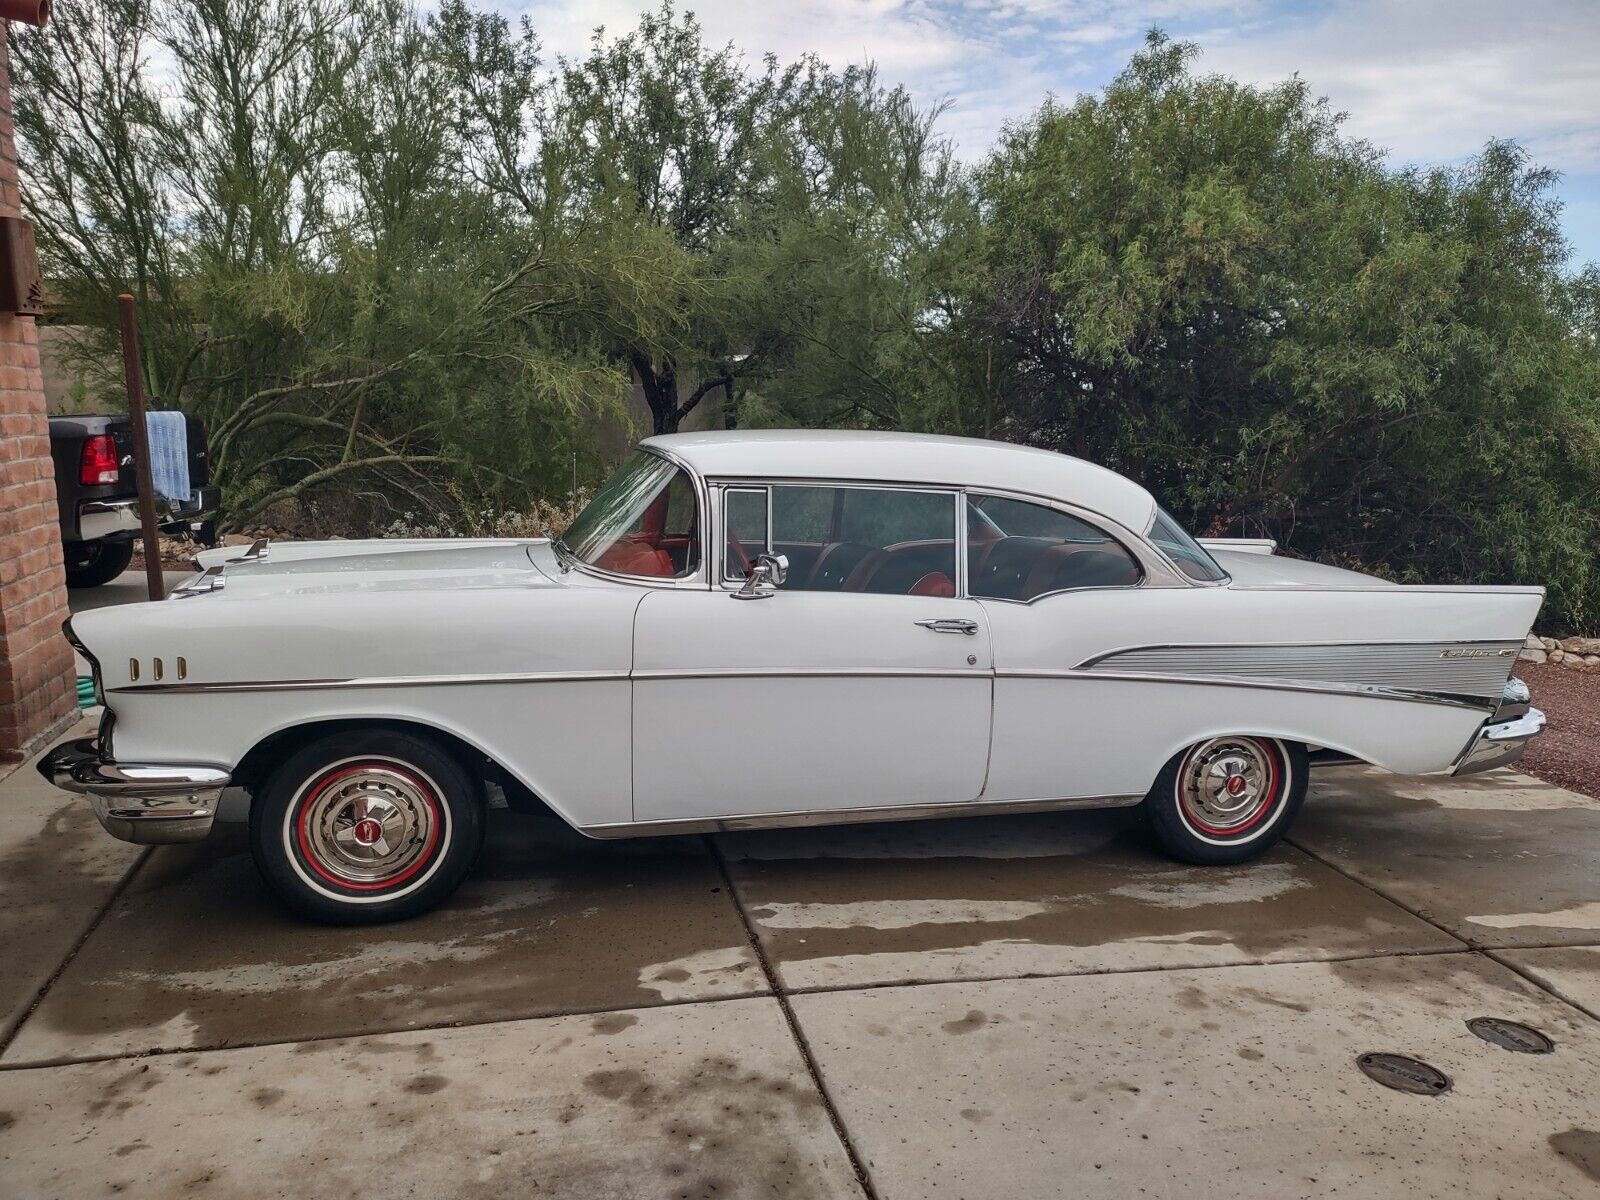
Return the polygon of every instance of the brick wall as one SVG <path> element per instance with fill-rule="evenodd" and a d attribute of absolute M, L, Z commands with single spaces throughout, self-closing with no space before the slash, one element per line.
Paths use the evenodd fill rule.
<path fill-rule="evenodd" d="M 73 654 L 59 632 L 67 604 L 37 333 L 33 318 L 0 313 L 0 566 L 0 761 L 14 761 L 76 711 Z M 0 36 L 0 216 L 20 216 L 20 198 L 5 37 Z"/>

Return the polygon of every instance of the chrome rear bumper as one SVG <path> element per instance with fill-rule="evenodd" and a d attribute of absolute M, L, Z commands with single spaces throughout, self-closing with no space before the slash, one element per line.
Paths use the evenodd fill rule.
<path fill-rule="evenodd" d="M 1457 762 L 1453 774 L 1460 775 L 1474 773 L 1513 763 L 1521 759 L 1529 741 L 1543 730 L 1546 722 L 1545 713 L 1535 708 L 1528 708 L 1519 715 L 1503 718 L 1498 716 L 1484 723 Z"/>
<path fill-rule="evenodd" d="M 82 738 L 62 743 L 45 755 L 37 765 L 41 774 L 59 788 L 86 796 L 102 826 L 116 838 L 139 844 L 163 844 L 201 841 L 209 834 L 222 791 L 230 781 L 229 772 L 208 766 L 117 763 L 102 758 L 96 738 Z"/>

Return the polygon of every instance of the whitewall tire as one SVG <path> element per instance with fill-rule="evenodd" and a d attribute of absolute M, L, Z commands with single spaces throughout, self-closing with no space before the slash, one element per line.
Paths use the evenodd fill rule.
<path fill-rule="evenodd" d="M 1278 841 L 1291 824 L 1305 798 L 1308 777 L 1306 748 L 1296 743 L 1250 735 L 1226 735 L 1207 739 L 1177 754 L 1161 772 L 1143 804 L 1150 826 L 1167 853 L 1181 861 L 1199 864 L 1237 863 L 1256 857 Z"/>
<path fill-rule="evenodd" d="M 333 734 L 313 742 L 291 755 L 267 780 L 251 803 L 251 850 L 264 880 L 292 908 L 311 919 L 343 924 L 380 922 L 412 916 L 436 906 L 456 889 L 474 864 L 484 837 L 482 788 L 446 751 L 428 739 L 406 733 L 374 730 Z"/>

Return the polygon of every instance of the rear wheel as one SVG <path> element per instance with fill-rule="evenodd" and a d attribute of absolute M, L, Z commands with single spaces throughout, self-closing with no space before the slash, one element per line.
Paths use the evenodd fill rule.
<path fill-rule="evenodd" d="M 1242 735 L 1227 735 L 1200 742 L 1174 757 L 1161 772 L 1143 805 L 1155 836 L 1172 857 L 1195 864 L 1239 863 L 1258 856 L 1282 837 L 1304 801 L 1308 777 L 1305 747 L 1276 739 Z"/>
<path fill-rule="evenodd" d="M 251 807 L 251 848 L 259 870 L 270 887 L 297 912 L 314 919 L 339 924 L 372 923 L 411 917 L 438 905 L 457 888 L 471 868 L 483 843 L 484 821 L 481 787 L 453 758 L 432 742 L 410 734 L 376 730 L 365 733 L 341 733 L 317 740 L 289 757 L 259 791 Z"/>
<path fill-rule="evenodd" d="M 124 538 L 65 543 L 63 548 L 67 587 L 76 589 L 100 586 L 114 579 L 127 569 L 131 561 L 134 545 L 132 539 Z"/>

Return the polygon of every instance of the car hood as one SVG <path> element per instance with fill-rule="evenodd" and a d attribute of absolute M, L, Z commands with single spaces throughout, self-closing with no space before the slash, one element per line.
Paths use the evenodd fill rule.
<path fill-rule="evenodd" d="M 558 582 L 535 565 L 535 555 L 549 543 L 505 539 L 437 539 L 429 540 L 385 540 L 282 543 L 271 545 L 265 558 L 243 558 L 240 548 L 226 548 L 236 555 L 230 560 L 211 550 L 196 557 L 200 566 L 221 570 L 224 588 L 215 595 L 229 599 L 257 598 L 270 595 L 408 591 L 451 591 L 464 589 L 556 587 Z"/>

